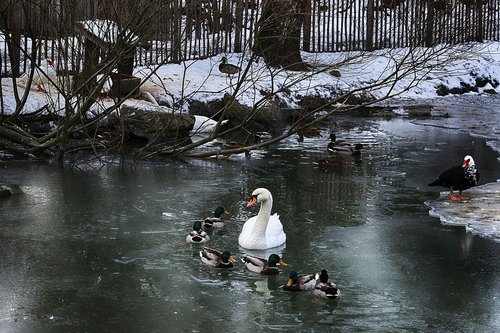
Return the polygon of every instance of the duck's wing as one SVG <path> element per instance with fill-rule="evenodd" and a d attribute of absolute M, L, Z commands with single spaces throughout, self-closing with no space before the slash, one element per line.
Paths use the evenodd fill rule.
<path fill-rule="evenodd" d="M 245 256 L 242 260 L 247 268 L 251 271 L 259 273 L 264 270 L 268 267 L 269 267 L 267 260 L 265 259 L 252 256 Z"/>
<path fill-rule="evenodd" d="M 309 274 L 299 275 L 298 285 L 300 286 L 302 290 L 310 290 L 315 289 L 318 276 L 316 273 L 311 273 L 313 274 Z"/>

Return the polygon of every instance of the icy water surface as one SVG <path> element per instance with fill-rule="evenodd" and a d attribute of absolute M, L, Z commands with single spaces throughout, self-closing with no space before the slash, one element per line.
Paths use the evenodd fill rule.
<path fill-rule="evenodd" d="M 425 202 L 440 202 L 439 189 L 425 186 L 447 167 L 460 163 L 465 153 L 473 156 L 480 170 L 482 184 L 495 182 L 500 176 L 498 156 L 482 139 L 452 130 L 413 124 L 406 120 L 376 120 L 344 117 L 326 126 L 321 138 L 307 138 L 300 144 L 293 138 L 272 148 L 254 153 L 251 159 L 203 160 L 106 168 L 99 170 L 63 170 L 43 164 L 1 163 L 0 182 L 19 183 L 25 191 L 24 195 L 0 201 L 0 332 L 386 332 L 498 332 L 500 328 L 500 242 L 467 232 L 464 226 L 442 225 L 439 219 L 431 216 Z M 288 265 L 279 276 L 263 277 L 247 272 L 240 264 L 232 271 L 219 271 L 201 264 L 198 257 L 199 246 L 185 245 L 185 236 L 194 221 L 208 216 L 215 207 L 222 205 L 231 213 L 225 228 L 211 234 L 211 247 L 228 250 L 240 257 L 246 252 L 237 246 L 237 237 L 245 220 L 257 213 L 257 208 L 245 209 L 246 203 L 254 189 L 263 186 L 270 189 L 274 197 L 273 211 L 280 214 L 288 239 L 282 256 Z M 319 299 L 308 293 L 288 293 L 280 289 L 290 271 L 315 272 L 325 267 L 344 295 L 337 302 Z M 325 156 L 329 129 L 347 140 L 363 142 L 365 148 L 360 158 L 343 158 L 330 170 L 314 168 L 313 162 Z"/>

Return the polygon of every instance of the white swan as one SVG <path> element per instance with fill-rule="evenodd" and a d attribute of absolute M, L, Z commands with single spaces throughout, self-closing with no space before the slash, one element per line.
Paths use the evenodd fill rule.
<path fill-rule="evenodd" d="M 193 125 L 193 129 L 190 131 L 193 133 L 210 133 L 214 131 L 216 126 L 218 122 L 210 118 L 203 116 L 198 115 L 194 115 L 195 119 L 195 124 Z M 228 120 L 226 119 L 222 121 L 221 120 L 221 125 L 224 125 Z"/>
<path fill-rule="evenodd" d="M 251 206 L 258 202 L 261 203 L 260 209 L 258 215 L 253 217 L 246 221 L 239 236 L 238 241 L 239 245 L 244 248 L 254 250 L 268 249 L 280 246 L 286 242 L 286 235 L 283 230 L 283 227 L 277 213 L 271 215 L 271 212 L 273 200 L 270 191 L 264 188 L 257 188 L 252 194 L 252 199 L 248 202 L 247 207 Z"/>

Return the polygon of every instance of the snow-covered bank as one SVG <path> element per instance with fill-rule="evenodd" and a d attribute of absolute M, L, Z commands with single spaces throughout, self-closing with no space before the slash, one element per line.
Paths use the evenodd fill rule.
<path fill-rule="evenodd" d="M 500 242 L 500 182 L 486 184 L 470 189 L 463 193 L 472 199 L 461 202 L 451 202 L 449 199 L 449 191 L 442 192 L 439 199 L 424 202 L 430 209 L 429 214 L 440 219 L 443 224 L 457 226 L 464 226 L 467 231 Z"/>
<path fill-rule="evenodd" d="M 402 58 L 406 61 L 399 69 L 397 82 L 367 90 L 371 96 L 378 98 L 395 94 L 395 98 L 424 99 L 436 98 L 443 90 L 448 91 L 460 90 L 468 87 L 479 94 L 486 92 L 500 94 L 500 42 L 487 42 L 481 44 L 413 50 L 411 54 L 412 62 L 407 59 L 410 51 L 408 49 L 380 50 L 369 53 L 303 53 L 303 60 L 313 68 L 309 73 L 272 70 L 266 67 L 263 61 L 255 61 L 250 64 L 248 54 L 226 54 L 229 63 L 236 64 L 248 72 L 236 96 L 239 103 L 249 106 L 270 93 L 277 92 L 276 97 L 284 105 L 290 108 L 298 108 L 302 99 L 306 96 L 328 99 L 337 97 L 340 92 L 352 91 L 380 81 L 393 74 L 396 67 L 401 65 Z M 157 69 L 156 73 L 146 82 L 143 89 L 151 93 L 164 105 L 176 105 L 176 110 L 189 111 L 189 100 L 208 102 L 222 99 L 225 93 L 233 93 L 238 83 L 238 76 L 231 78 L 217 70 L 222 54 L 206 59 L 186 62 L 179 64 L 166 64 Z M 55 89 L 49 89 L 49 93 L 41 93 L 33 89 L 23 112 L 28 113 L 37 110 L 47 103 L 57 103 L 64 105 L 58 98 Z M 11 79 L 2 77 L 3 114 L 11 114 L 15 108 L 15 101 Z M 135 75 L 144 77 L 151 73 L 152 68 L 135 68 Z M 428 61 L 419 68 L 414 64 L 426 57 Z"/>

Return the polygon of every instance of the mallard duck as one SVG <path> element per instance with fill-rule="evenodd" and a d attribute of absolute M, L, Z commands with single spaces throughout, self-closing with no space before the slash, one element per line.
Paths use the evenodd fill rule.
<path fill-rule="evenodd" d="M 228 77 L 231 77 L 231 75 L 234 75 L 240 72 L 241 68 L 237 66 L 232 64 L 227 63 L 227 59 L 226 57 L 222 57 L 219 66 L 219 70 L 220 72 L 228 75 Z"/>
<path fill-rule="evenodd" d="M 299 275 L 296 271 L 292 271 L 287 282 L 283 287 L 284 290 L 289 291 L 299 291 L 314 290 L 318 276 L 316 273 L 310 274 L 303 274 Z"/>
<path fill-rule="evenodd" d="M 279 255 L 275 254 L 271 254 L 267 260 L 265 259 L 252 256 L 247 256 L 243 257 L 242 261 L 245 265 L 248 270 L 253 272 L 262 274 L 267 275 L 272 275 L 279 274 L 279 269 L 275 266 L 278 264 L 282 266 L 286 266 L 286 263 L 281 259 Z"/>
<path fill-rule="evenodd" d="M 214 228 L 223 228 L 226 222 L 223 220 L 222 215 L 225 214 L 230 214 L 223 208 L 225 207 L 217 207 L 214 212 L 214 216 L 212 217 L 207 217 L 202 223 L 202 228 L 206 230 L 208 230 Z"/>
<path fill-rule="evenodd" d="M 189 232 L 189 233 L 186 237 L 186 242 L 191 243 L 204 243 L 209 242 L 210 238 L 207 233 L 203 230 L 201 221 L 196 221 L 193 225 L 193 230 Z"/>
<path fill-rule="evenodd" d="M 217 268 L 231 268 L 234 266 L 233 264 L 236 260 L 234 256 L 232 256 L 230 252 L 226 250 L 222 252 L 217 250 L 206 247 L 202 247 L 204 248 L 199 252 L 201 260 L 204 264 Z"/>
<path fill-rule="evenodd" d="M 319 280 L 316 284 L 313 293 L 318 296 L 331 299 L 335 299 L 340 297 L 341 295 L 340 291 L 337 287 L 335 283 L 331 282 L 328 275 L 327 270 L 323 269 L 319 275 Z"/>
<path fill-rule="evenodd" d="M 238 241 L 239 245 L 246 249 L 268 249 L 280 246 L 286 242 L 286 235 L 283 230 L 283 226 L 277 213 L 271 215 L 273 199 L 270 191 L 264 188 L 258 188 L 253 191 L 251 199 L 247 204 L 247 208 L 259 202 L 261 203 L 260 209 L 258 215 L 253 217 L 246 221 L 239 236 Z"/>
<path fill-rule="evenodd" d="M 321 130 L 320 128 L 310 127 L 304 127 L 304 128 L 298 131 L 297 130 L 298 138 L 298 142 L 303 142 L 304 138 L 305 137 L 309 138 L 322 136 L 321 135 Z"/>
<path fill-rule="evenodd" d="M 441 173 L 439 177 L 427 186 L 441 186 L 450 189 L 450 199 L 453 201 L 458 201 L 462 200 L 462 191 L 472 187 L 477 186 L 480 178 L 480 176 L 473 159 L 470 155 L 464 157 L 462 165 L 458 165 L 450 168 Z M 455 190 L 459 191 L 458 197 L 453 194 Z"/>
<path fill-rule="evenodd" d="M 329 153 L 334 154 L 355 155 L 359 155 L 361 152 L 362 147 L 363 149 L 363 145 L 359 143 L 354 145 L 354 146 L 342 140 L 338 141 L 336 139 L 336 135 L 332 133 L 331 135 L 330 133 L 330 141 L 327 146 L 327 149 Z"/>

